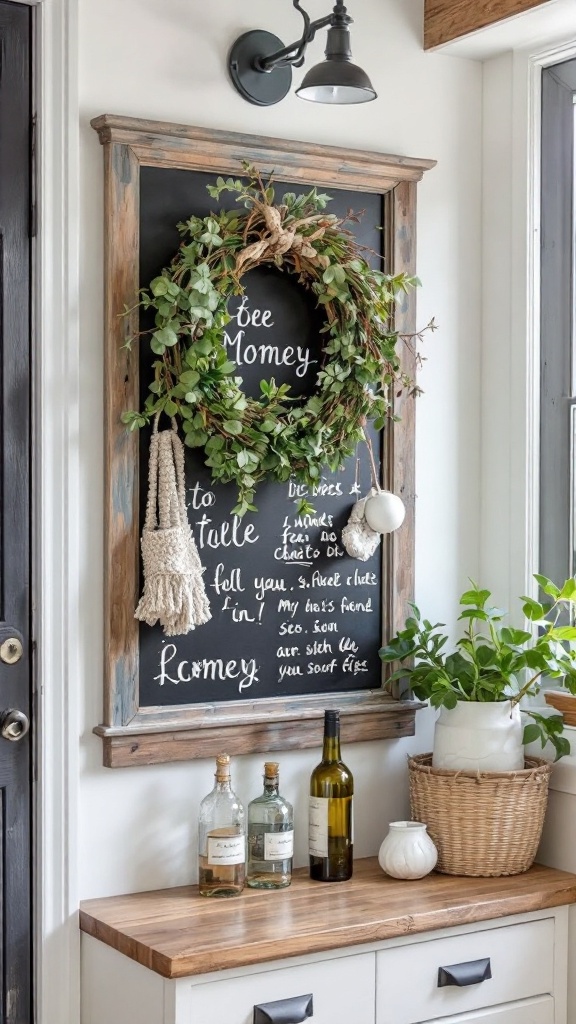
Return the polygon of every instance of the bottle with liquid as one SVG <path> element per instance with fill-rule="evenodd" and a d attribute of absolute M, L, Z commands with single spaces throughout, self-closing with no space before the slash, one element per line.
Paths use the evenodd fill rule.
<path fill-rule="evenodd" d="M 310 877 L 315 880 L 329 882 L 345 881 L 352 876 L 353 864 L 353 817 L 352 813 L 353 779 L 351 772 L 341 759 L 340 742 L 340 719 L 338 710 L 325 710 L 322 762 L 312 772 L 310 784 L 309 817 L 309 839 Z"/>
<path fill-rule="evenodd" d="M 248 806 L 248 858 L 246 882 L 249 887 L 265 889 L 277 889 L 289 886 L 291 881 L 294 831 L 292 806 L 279 793 L 279 767 L 277 762 L 266 762 L 264 766 L 264 789 L 262 795 L 254 799 Z"/>
<path fill-rule="evenodd" d="M 245 815 L 243 807 L 231 787 L 230 758 L 226 753 L 216 756 L 215 788 L 200 803 L 198 834 L 199 850 L 199 891 L 201 895 L 213 897 L 228 897 L 240 895 L 244 886 L 246 859 Z"/>

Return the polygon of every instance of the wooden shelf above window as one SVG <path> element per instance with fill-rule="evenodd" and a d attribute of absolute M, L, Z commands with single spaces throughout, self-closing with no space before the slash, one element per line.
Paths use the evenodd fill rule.
<path fill-rule="evenodd" d="M 487 27 L 545 4 L 549 0 L 478 0 L 474 3 L 464 0 L 425 0 L 424 15 L 424 49 L 429 50 Z"/>

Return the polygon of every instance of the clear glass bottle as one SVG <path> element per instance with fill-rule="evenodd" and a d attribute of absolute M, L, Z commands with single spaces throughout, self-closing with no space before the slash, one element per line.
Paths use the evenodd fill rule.
<path fill-rule="evenodd" d="M 293 807 L 279 793 L 279 765 L 275 762 L 266 762 L 264 766 L 264 789 L 262 795 L 254 799 L 248 806 L 248 844 L 247 885 L 252 888 L 277 889 L 288 886 L 291 882 L 294 832 L 293 825 Z"/>
<path fill-rule="evenodd" d="M 221 754 L 216 757 L 215 787 L 200 803 L 198 834 L 199 852 L 199 891 L 202 896 L 221 897 L 238 896 L 243 890 L 245 879 L 246 853 L 245 818 L 243 806 L 231 787 L 230 755 Z"/>
<path fill-rule="evenodd" d="M 322 762 L 312 772 L 310 784 L 309 819 L 309 839 L 310 877 L 315 880 L 330 882 L 343 881 L 351 878 L 353 867 L 353 814 L 352 810 L 353 776 L 341 759 L 340 744 L 340 713 L 336 710 L 325 710 Z"/>

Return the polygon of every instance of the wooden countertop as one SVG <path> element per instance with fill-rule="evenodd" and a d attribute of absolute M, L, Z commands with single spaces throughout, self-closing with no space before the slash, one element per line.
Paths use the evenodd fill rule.
<path fill-rule="evenodd" d="M 291 887 L 277 892 L 246 889 L 239 898 L 220 899 L 199 897 L 196 885 L 86 901 L 81 904 L 80 929 L 164 977 L 177 978 L 376 941 L 563 905 L 576 902 L 576 875 L 537 865 L 521 875 L 498 878 L 468 878 L 434 874 L 417 881 L 398 881 L 384 875 L 375 858 L 355 861 L 353 878 L 348 882 L 328 884 L 310 881 L 307 869 L 295 871 Z"/>

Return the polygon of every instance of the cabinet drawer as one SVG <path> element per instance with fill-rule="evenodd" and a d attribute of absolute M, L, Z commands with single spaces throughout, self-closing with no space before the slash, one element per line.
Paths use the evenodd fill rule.
<path fill-rule="evenodd" d="M 192 988 L 190 1001 L 191 1013 L 189 1024 L 252 1024 L 254 1005 L 312 993 L 314 1010 L 311 1024 L 374 1024 L 375 953 L 367 953 L 313 964 L 267 971 L 243 977 L 197 985 Z"/>
<path fill-rule="evenodd" d="M 549 996 L 524 1001 L 472 1012 L 447 1018 L 437 1019 L 433 1024 L 554 1024 L 554 999 Z"/>
<path fill-rule="evenodd" d="M 550 918 L 516 925 L 510 925 L 447 938 L 436 938 L 382 951 L 377 954 L 377 1024 L 410 1024 L 450 1016 L 531 997 L 553 993 L 554 920 Z M 491 978 L 465 987 L 438 987 L 438 968 L 484 959 L 490 958 Z"/>

